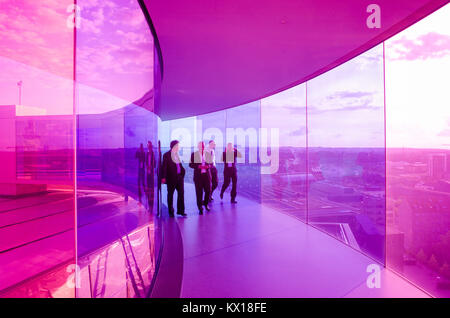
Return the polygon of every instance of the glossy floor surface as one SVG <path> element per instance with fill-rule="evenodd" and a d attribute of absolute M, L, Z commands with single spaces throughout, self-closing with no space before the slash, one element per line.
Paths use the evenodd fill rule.
<path fill-rule="evenodd" d="M 428 295 L 392 272 L 380 267 L 380 288 L 368 288 L 367 281 L 371 273 L 367 272 L 368 266 L 377 263 L 359 252 L 339 242 L 332 237 L 294 218 L 239 196 L 237 205 L 230 204 L 227 194 L 222 202 L 216 192 L 211 211 L 202 216 L 198 215 L 194 200 L 194 189 L 192 184 L 185 184 L 185 194 L 188 217 L 175 217 L 180 230 L 184 252 L 183 261 L 183 277 L 180 297 L 429 297 Z"/>
<path fill-rule="evenodd" d="M 14 198 L 0 198 L 0 277 L 0 290 L 7 288 L 66 263 L 73 261 L 75 255 L 74 214 L 74 200 L 72 191 L 58 191 L 54 190 L 37 195 Z M 78 246 L 78 253 L 79 257 L 110 243 L 139 226 L 148 223 L 152 217 L 147 211 L 145 207 L 131 198 L 124 200 L 124 196 L 114 192 L 103 191 L 79 190 L 77 204 Z M 65 273 L 60 280 L 65 280 L 67 275 Z"/>

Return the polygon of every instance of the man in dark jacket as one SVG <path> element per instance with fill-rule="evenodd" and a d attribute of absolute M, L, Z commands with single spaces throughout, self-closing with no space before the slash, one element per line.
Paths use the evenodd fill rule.
<path fill-rule="evenodd" d="M 173 140 L 170 144 L 171 151 L 166 152 L 163 156 L 163 160 L 161 174 L 161 182 L 167 184 L 167 201 L 169 212 L 170 217 L 174 217 L 173 199 L 173 195 L 176 189 L 177 193 L 177 214 L 179 215 L 186 216 L 185 212 L 184 197 L 184 182 L 185 170 L 180 160 L 178 150 L 179 152 L 179 141 Z"/>
<path fill-rule="evenodd" d="M 196 197 L 197 205 L 199 210 L 199 214 L 203 214 L 203 205 L 208 212 L 210 209 L 208 205 L 210 197 L 211 181 L 210 171 L 209 171 L 211 163 L 211 154 L 205 150 L 205 146 L 204 142 L 199 142 L 198 147 L 199 150 L 191 154 L 191 157 L 189 166 L 194 169 L 194 181 L 196 192 Z"/>
<path fill-rule="evenodd" d="M 240 152 L 235 148 L 233 147 L 232 143 L 227 143 L 227 147 L 223 153 L 224 171 L 223 169 L 224 177 L 224 181 L 223 185 L 221 189 L 220 197 L 222 200 L 225 191 L 229 185 L 231 180 L 232 184 L 231 195 L 231 203 L 237 203 L 235 199 L 237 194 L 236 185 L 237 187 L 237 175 L 236 162 L 236 158 L 241 158 L 242 156 Z"/>

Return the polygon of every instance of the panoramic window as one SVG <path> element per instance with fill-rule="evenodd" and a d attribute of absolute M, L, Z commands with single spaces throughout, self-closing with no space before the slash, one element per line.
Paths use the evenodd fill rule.
<path fill-rule="evenodd" d="M 450 29 L 448 25 L 450 7 L 446 6 L 414 25 L 386 41 L 386 106 L 387 128 L 386 132 L 387 148 L 387 265 L 436 296 L 449 297 L 449 291 L 445 288 L 446 280 L 450 279 L 450 109 L 449 105 L 450 93 L 448 86 L 450 75 L 442 70 L 450 68 Z"/>

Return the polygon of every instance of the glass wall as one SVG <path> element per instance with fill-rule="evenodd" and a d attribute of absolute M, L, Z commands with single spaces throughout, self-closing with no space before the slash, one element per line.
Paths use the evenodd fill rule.
<path fill-rule="evenodd" d="M 450 297 L 450 130 L 450 92 L 448 88 L 450 81 L 450 46 L 450 6 L 447 5 L 421 21 L 386 41 L 386 55 L 387 181 L 387 266 L 397 271 L 435 296 Z"/>
<path fill-rule="evenodd" d="M 260 131 L 261 123 L 261 105 L 259 100 L 248 104 L 226 110 L 225 126 L 226 132 L 224 142 L 226 139 L 225 148 L 227 143 L 231 142 L 242 155 L 242 158 L 237 159 L 238 166 L 237 193 L 250 199 L 260 202 L 261 198 L 261 185 L 259 147 L 261 139 Z M 219 179 L 222 180 L 221 174 Z"/>
<path fill-rule="evenodd" d="M 267 140 L 267 149 L 261 151 L 269 156 L 265 161 L 261 173 L 261 197 L 264 204 L 294 216 L 306 222 L 307 183 L 308 179 L 312 179 L 312 175 L 308 176 L 307 163 L 307 149 L 306 144 L 307 140 L 306 117 L 306 84 L 302 84 L 261 100 L 261 131 L 266 133 L 267 138 L 260 137 L 262 141 Z"/>
<path fill-rule="evenodd" d="M 66 270 L 67 265 L 75 263 L 74 198 L 74 123 L 73 100 L 73 28 L 68 23 L 67 9 L 72 2 L 63 0 L 58 2 L 2 1 L 0 19 L 0 163 L 0 297 L 75 297 L 74 285 L 65 283 L 70 280 L 71 272 Z M 34 279 L 44 272 L 46 279 Z"/>
<path fill-rule="evenodd" d="M 158 130 L 161 140 L 163 152 L 168 151 L 170 142 L 175 139 L 180 141 L 180 157 L 186 169 L 185 183 L 193 183 L 193 170 L 188 167 L 191 153 L 197 150 L 198 141 L 204 141 L 207 148 L 210 140 L 214 140 L 216 145 L 215 150 L 216 164 L 219 182 L 217 189 L 214 193 L 214 197 L 218 198 L 223 182 L 223 161 L 222 156 L 227 143 L 231 142 L 237 150 L 241 153 L 242 157 L 237 159 L 238 178 L 237 185 L 237 193 L 250 199 L 260 202 L 261 192 L 259 152 L 259 132 L 261 118 L 259 101 L 234 108 L 192 117 L 161 122 Z M 190 201 L 194 200 L 194 192 L 185 187 L 187 207 L 196 210 L 194 205 L 190 206 Z M 224 200 L 229 200 L 229 194 L 231 186 L 225 192 Z"/>
<path fill-rule="evenodd" d="M 0 276 L 0 297 L 146 297 L 154 274 L 160 241 L 160 229 L 155 219 L 157 204 L 157 165 L 158 117 L 154 114 L 155 102 L 158 98 L 161 73 L 153 67 L 159 67 L 151 33 L 137 0 L 118 0 L 96 3 L 81 0 L 75 5 L 70 1 L 34 1 L 3 2 L 0 17 L 1 44 L 0 49 L 0 138 Z"/>
<path fill-rule="evenodd" d="M 77 1 L 82 13 L 81 25 L 77 30 L 76 67 L 77 151 L 77 253 L 81 274 L 81 286 L 78 290 L 78 297 L 145 297 L 150 286 L 150 281 L 155 269 L 155 224 L 154 220 L 157 204 L 157 183 L 156 179 L 157 157 L 157 116 L 153 113 L 155 96 L 154 85 L 154 63 L 155 59 L 153 37 L 137 1 L 115 0 L 97 4 L 87 1 Z"/>
<path fill-rule="evenodd" d="M 385 213 L 385 171 L 383 49 L 382 44 L 338 67 L 308 82 L 308 166 L 312 177 L 309 181 L 308 198 L 308 222 L 322 229 L 342 241 L 384 263 Z"/>

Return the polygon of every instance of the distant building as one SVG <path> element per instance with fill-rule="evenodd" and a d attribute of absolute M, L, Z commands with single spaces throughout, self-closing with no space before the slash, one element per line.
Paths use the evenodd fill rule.
<path fill-rule="evenodd" d="M 405 246 L 408 250 L 417 251 L 423 248 L 426 252 L 435 244 L 440 242 L 441 236 L 449 231 L 450 227 L 450 193 L 446 193 L 426 190 L 422 189 L 409 189 L 405 200 L 403 200 L 398 212 L 398 220 L 399 230 L 405 234 Z"/>
<path fill-rule="evenodd" d="M 447 157 L 445 153 L 441 153 L 437 154 L 431 154 L 429 157 L 429 176 L 434 178 L 439 179 L 443 178 L 447 170 Z"/>

